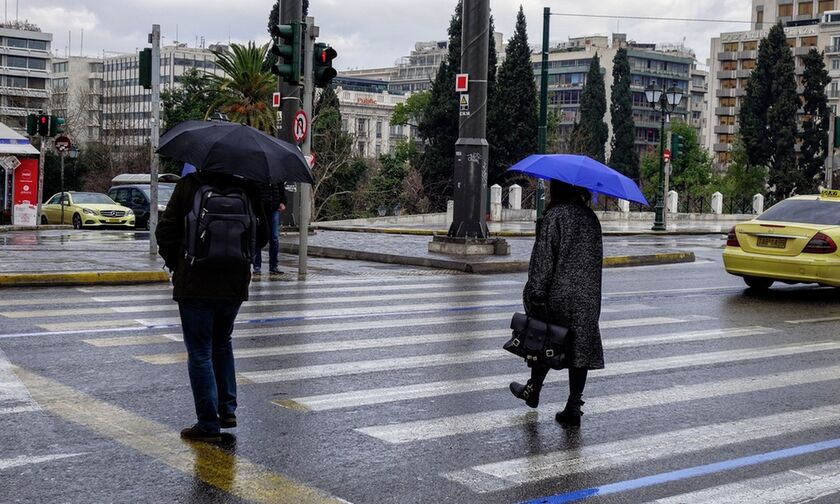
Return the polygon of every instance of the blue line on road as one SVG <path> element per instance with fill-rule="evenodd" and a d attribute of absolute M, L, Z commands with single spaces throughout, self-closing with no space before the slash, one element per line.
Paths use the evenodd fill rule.
<path fill-rule="evenodd" d="M 526 501 L 520 504 L 561 504 L 579 501 L 595 496 L 610 495 L 642 488 L 731 470 L 823 451 L 840 447 L 840 438 L 810 444 L 714 463 L 659 474 L 565 493 Z"/>

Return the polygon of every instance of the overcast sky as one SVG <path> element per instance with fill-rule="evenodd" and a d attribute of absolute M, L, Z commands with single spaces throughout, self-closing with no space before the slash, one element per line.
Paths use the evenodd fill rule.
<path fill-rule="evenodd" d="M 147 35 L 153 23 L 161 24 L 164 46 L 178 39 L 192 46 L 203 36 L 206 44 L 249 41 L 268 42 L 267 19 L 274 0 L 3 0 L 5 10 L 0 14 L 14 20 L 18 8 L 20 18 L 35 23 L 44 31 L 53 32 L 53 51 L 63 57 L 69 47 L 71 55 L 101 55 L 105 52 L 132 52 L 146 44 Z M 311 0 L 310 13 L 321 28 L 320 40 L 333 44 L 339 55 L 334 64 L 339 69 L 388 66 L 411 51 L 416 41 L 445 40 L 447 27 L 457 0 Z M 542 9 L 547 6 L 557 13 L 576 13 L 736 20 L 749 21 L 751 0 L 600 0 L 596 2 L 579 2 L 540 0 L 490 0 L 497 30 L 503 33 L 506 40 L 512 35 L 517 8 L 522 4 L 526 12 L 530 44 L 539 43 L 542 32 Z M 681 43 L 694 50 L 701 64 L 705 64 L 709 54 L 710 38 L 722 32 L 749 29 L 749 24 L 576 18 L 560 16 L 551 16 L 551 41 L 563 41 L 570 37 L 619 31 L 640 42 Z M 84 33 L 84 45 L 82 49 L 82 29 Z"/>

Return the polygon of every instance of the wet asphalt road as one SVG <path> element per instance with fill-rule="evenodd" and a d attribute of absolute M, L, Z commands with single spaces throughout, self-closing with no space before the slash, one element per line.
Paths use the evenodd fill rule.
<path fill-rule="evenodd" d="M 830 443 L 840 437 L 840 341 L 835 327 L 840 319 L 840 290 L 802 286 L 776 286 L 766 294 L 746 291 L 741 281 L 722 272 L 719 237 L 628 238 L 627 245 L 691 248 L 699 259 L 693 264 L 605 270 L 602 326 L 608 369 L 590 374 L 581 430 L 563 431 L 552 418 L 566 397 L 564 373 L 551 373 L 538 410 L 530 410 L 508 394 L 507 384 L 513 377 L 526 378 L 525 365 L 500 349 L 510 313 L 518 309 L 524 275 L 471 276 L 368 267 L 319 274 L 304 286 L 292 280 L 255 282 L 251 302 L 243 306 L 235 334 L 239 387 L 239 426 L 218 448 L 184 443 L 176 435 L 194 419 L 175 307 L 165 286 L 21 289 L 0 291 L 0 499 L 4 502 L 351 502 L 356 503 L 465 502 L 508 503 L 547 497 L 546 502 L 567 502 L 596 493 L 587 502 L 840 502 L 840 449 Z"/>

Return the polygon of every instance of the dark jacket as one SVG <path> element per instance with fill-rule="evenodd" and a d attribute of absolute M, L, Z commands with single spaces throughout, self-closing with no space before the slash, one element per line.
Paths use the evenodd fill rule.
<path fill-rule="evenodd" d="M 159 253 L 173 273 L 174 292 L 172 297 L 177 301 L 195 299 L 211 299 L 215 300 L 244 301 L 248 299 L 248 289 L 250 281 L 250 265 L 246 263 L 233 265 L 229 268 L 204 270 L 200 268 L 187 266 L 184 251 L 185 218 L 192 207 L 195 193 L 203 185 L 207 184 L 218 187 L 238 186 L 244 188 L 252 204 L 257 220 L 257 248 L 263 248 L 267 242 L 268 230 L 265 214 L 260 203 L 260 195 L 256 186 L 248 181 L 227 175 L 211 173 L 192 173 L 179 180 L 156 229 Z"/>
<path fill-rule="evenodd" d="M 272 212 L 278 211 L 281 203 L 285 205 L 286 201 L 285 184 L 281 183 L 275 184 L 266 184 L 262 183 L 258 185 L 260 192 L 260 196 L 264 212 L 268 215 Z"/>
<path fill-rule="evenodd" d="M 523 294 L 523 302 L 527 313 L 541 319 L 545 318 L 545 309 L 540 305 L 546 302 L 549 319 L 556 323 L 567 325 L 574 330 L 571 367 L 598 369 L 605 367 L 599 325 L 601 302 L 602 265 L 603 259 L 602 236 L 600 222 L 592 210 L 583 203 L 562 203 L 547 210 L 541 222 L 530 260 L 528 278 Z"/>

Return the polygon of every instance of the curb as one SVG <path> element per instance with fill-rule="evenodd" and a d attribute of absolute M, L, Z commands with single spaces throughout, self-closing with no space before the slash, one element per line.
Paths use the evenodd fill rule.
<path fill-rule="evenodd" d="M 308 252 L 309 256 L 334 259 L 355 260 L 450 270 L 476 274 L 489 274 L 527 272 L 529 265 L 528 261 L 508 261 L 474 262 L 418 257 L 317 246 L 308 246 Z M 611 268 L 670 264 L 695 262 L 694 252 L 682 251 L 675 252 L 641 255 L 609 256 L 603 259 L 603 268 Z M 293 243 L 280 243 L 280 252 L 298 254 L 298 245 Z"/>
<path fill-rule="evenodd" d="M 36 231 L 59 230 L 69 230 L 73 229 L 72 225 L 52 225 L 30 226 L 22 226 L 4 225 L 0 225 L 0 233 L 6 232 L 23 231 Z"/>
<path fill-rule="evenodd" d="M 0 287 L 57 286 L 140 284 L 162 282 L 168 282 L 170 278 L 166 272 L 162 271 L 111 271 L 109 272 L 71 272 L 49 273 L 18 273 L 0 274 Z"/>
<path fill-rule="evenodd" d="M 313 228 L 325 231 L 350 232 L 377 234 L 428 236 L 446 235 L 449 231 L 445 230 L 402 228 L 376 228 L 356 227 L 326 226 L 314 225 Z M 685 230 L 667 231 L 663 232 L 659 231 L 645 230 L 641 231 L 603 231 L 602 236 L 693 236 L 726 235 L 728 231 Z M 535 231 L 500 231 L 488 233 L 491 237 L 510 238 L 526 238 L 535 236 Z"/>

